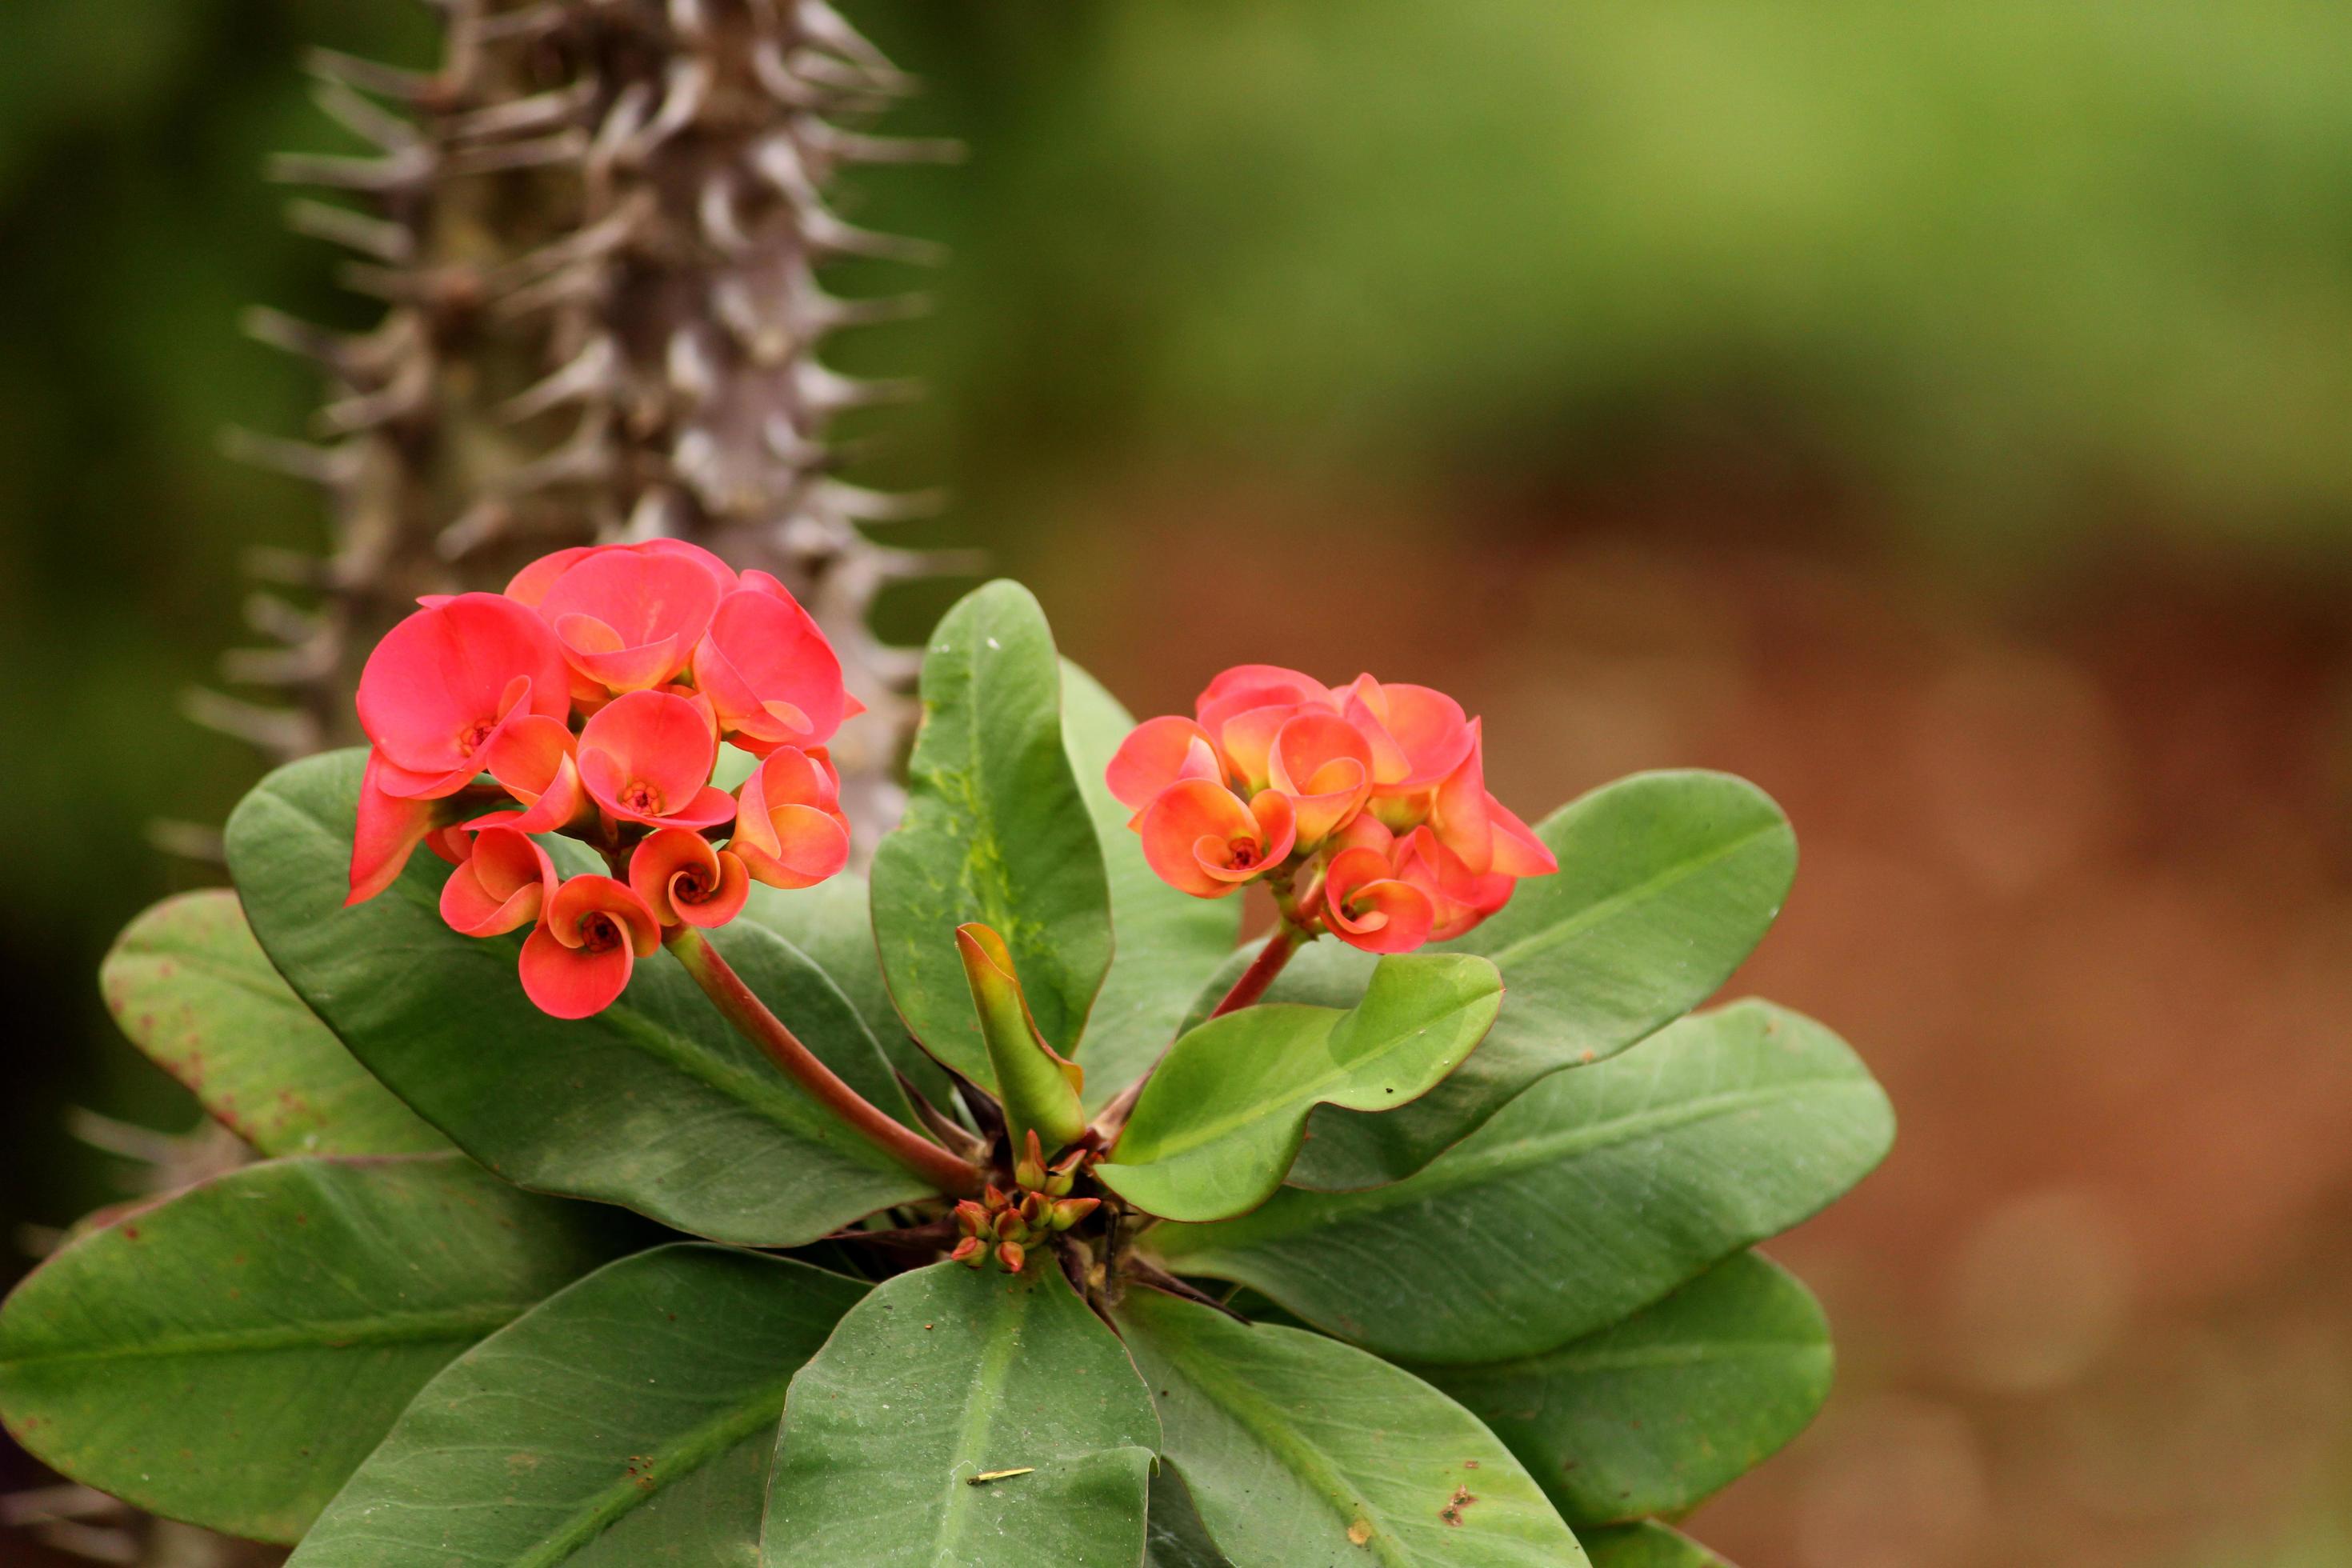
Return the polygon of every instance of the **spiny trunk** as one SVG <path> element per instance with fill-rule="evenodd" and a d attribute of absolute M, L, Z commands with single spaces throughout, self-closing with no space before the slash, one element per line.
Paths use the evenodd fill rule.
<path fill-rule="evenodd" d="M 840 300 L 819 287 L 824 265 L 847 256 L 934 261 L 934 247 L 852 227 L 829 210 L 823 193 L 845 164 L 953 158 L 955 144 L 872 137 L 857 130 L 910 85 L 871 45 L 819 0 L 442 0 L 447 45 L 440 69 L 417 74 L 323 52 L 311 58 L 320 105 L 377 150 L 370 157 L 284 157 L 275 176 L 341 192 L 338 204 L 296 203 L 296 225 L 357 252 L 343 278 L 388 307 L 374 331 L 347 338 L 258 310 L 256 335 L 320 361 L 335 385 L 313 445 L 240 436 L 240 452 L 320 484 L 331 500 L 334 549 L 326 560 L 265 557 L 262 574 L 315 595 L 317 609 L 257 595 L 252 618 L 278 646 L 229 656 L 228 679 L 283 694 L 270 705 L 199 694 L 196 713 L 284 758 L 352 739 L 349 695 L 368 647 L 422 593 L 498 586 L 519 562 L 566 543 L 669 534 L 709 545 L 738 566 L 770 570 L 806 603 L 840 647 L 851 688 L 877 714 L 845 734 L 835 754 L 866 847 L 897 812 L 889 774 L 910 717 L 911 655 L 879 645 L 866 626 L 875 594 L 890 579 L 936 570 L 934 558 L 874 544 L 860 529 L 912 516 L 925 500 L 868 491 L 841 480 L 826 433 L 842 411 L 906 395 L 904 384 L 851 380 L 826 368 L 818 350 L 838 330 L 910 313 L 919 300 Z"/>

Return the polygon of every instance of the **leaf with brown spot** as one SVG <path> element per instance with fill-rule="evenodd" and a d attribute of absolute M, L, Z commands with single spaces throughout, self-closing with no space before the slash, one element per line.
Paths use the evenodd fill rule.
<path fill-rule="evenodd" d="M 210 889 L 172 896 L 146 910 L 124 930 L 100 967 L 101 994 L 131 1042 L 184 1085 L 214 1116 L 264 1154 L 362 1155 L 444 1152 L 450 1143 L 371 1075 L 280 978 L 251 933 L 235 892 Z"/>

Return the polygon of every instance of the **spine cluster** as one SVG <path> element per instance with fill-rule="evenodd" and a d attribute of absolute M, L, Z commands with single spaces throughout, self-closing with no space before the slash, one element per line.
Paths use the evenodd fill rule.
<path fill-rule="evenodd" d="M 323 51 L 311 57 L 318 103 L 373 150 L 365 156 L 285 156 L 272 175 L 331 194 L 293 204 L 295 226 L 351 250 L 342 279 L 386 307 L 373 331 L 345 336 L 257 310 L 255 335 L 318 361 L 334 385 L 311 443 L 239 436 L 242 453 L 319 484 L 331 499 L 333 549 L 325 560 L 263 558 L 259 574 L 311 599 L 256 595 L 251 618 L 276 646 L 229 656 L 227 679 L 272 693 L 259 703 L 200 693 L 196 716 L 285 758 L 352 739 L 350 697 L 366 650 L 425 594 L 499 586 L 515 565 L 559 547 L 598 541 L 677 537 L 775 575 L 808 607 L 843 654 L 849 688 L 885 721 L 839 760 L 853 816 L 893 815 L 886 777 L 907 713 L 911 657 L 877 643 L 866 624 L 874 595 L 887 580 L 933 570 L 933 557 L 877 545 L 862 529 L 910 516 L 925 503 L 845 482 L 826 436 L 844 410 L 904 396 L 903 384 L 857 381 L 826 368 L 819 350 L 835 331 L 913 312 L 920 299 L 844 300 L 819 285 L 826 264 L 851 256 L 929 263 L 933 247 L 852 226 L 826 205 L 825 189 L 846 164 L 952 159 L 956 144 L 878 137 L 863 130 L 912 84 L 823 0 L 436 0 L 446 24 L 440 68 L 417 73 Z"/>

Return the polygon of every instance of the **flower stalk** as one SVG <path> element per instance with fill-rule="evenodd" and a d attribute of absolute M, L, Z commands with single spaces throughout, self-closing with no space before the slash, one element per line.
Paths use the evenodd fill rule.
<path fill-rule="evenodd" d="M 682 924 L 665 932 L 666 944 L 728 1021 L 814 1098 L 869 1142 L 945 1194 L 961 1196 L 979 1192 L 985 1182 L 981 1169 L 908 1129 L 863 1098 L 802 1043 L 695 928 Z"/>

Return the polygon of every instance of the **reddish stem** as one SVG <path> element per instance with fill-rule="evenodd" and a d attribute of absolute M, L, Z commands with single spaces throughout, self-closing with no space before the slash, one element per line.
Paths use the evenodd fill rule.
<path fill-rule="evenodd" d="M 979 1192 L 985 1177 L 980 1168 L 929 1142 L 868 1102 L 799 1041 L 695 928 L 680 925 L 665 932 L 666 944 L 730 1023 L 810 1094 L 862 1137 L 942 1192 L 961 1196 Z"/>
<path fill-rule="evenodd" d="M 1218 1017 L 1258 1002 L 1294 955 L 1314 934 L 1285 921 L 1278 925 L 1255 958 L 1208 1016 Z"/>
<path fill-rule="evenodd" d="M 1213 1018 L 1255 1004 L 1266 991 L 1296 952 L 1318 934 L 1311 925 L 1301 926 L 1286 918 L 1277 927 L 1259 953 L 1208 1016 Z M 1155 1064 L 1107 1105 L 1091 1128 L 1098 1146 L 1114 1152 L 1118 1138 L 1159 1063 Z"/>

